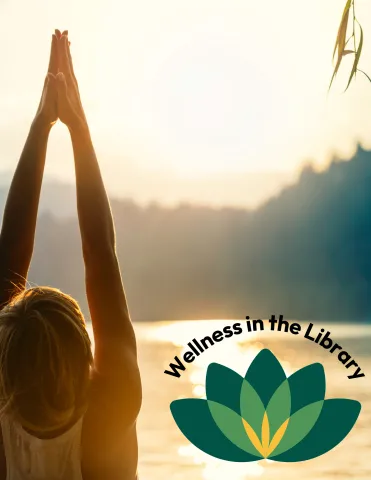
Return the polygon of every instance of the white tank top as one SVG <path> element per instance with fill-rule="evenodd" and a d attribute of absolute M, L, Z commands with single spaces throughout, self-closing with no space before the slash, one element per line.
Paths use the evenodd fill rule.
<path fill-rule="evenodd" d="M 81 444 L 82 417 L 67 431 L 55 438 L 49 439 L 40 439 L 26 432 L 20 425 L 4 415 L 1 420 L 1 424 L 7 468 L 7 475 L 6 480 L 82 480 L 80 448 Z"/>

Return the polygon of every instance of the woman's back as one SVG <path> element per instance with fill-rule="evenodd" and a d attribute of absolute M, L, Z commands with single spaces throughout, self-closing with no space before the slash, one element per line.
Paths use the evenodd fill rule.
<path fill-rule="evenodd" d="M 41 479 L 56 480 L 82 480 L 81 467 L 81 436 L 83 417 L 79 419 L 66 431 L 57 437 L 42 439 L 30 434 L 18 423 L 8 416 L 4 415 L 1 420 L 1 426 L 4 452 L 6 460 L 6 480 L 37 480 Z"/>

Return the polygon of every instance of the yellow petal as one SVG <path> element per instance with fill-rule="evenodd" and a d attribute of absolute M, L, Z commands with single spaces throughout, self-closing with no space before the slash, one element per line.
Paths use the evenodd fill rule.
<path fill-rule="evenodd" d="M 258 437 L 254 430 L 249 424 L 249 423 L 242 419 L 245 430 L 249 438 L 253 445 L 259 453 L 263 456 L 265 456 L 264 454 L 264 450 Z"/>
<path fill-rule="evenodd" d="M 269 422 L 267 412 L 265 412 L 263 417 L 262 426 L 262 445 L 264 452 L 264 457 L 268 456 L 269 443 L 270 437 L 270 433 Z"/>
<path fill-rule="evenodd" d="M 268 453 L 267 457 L 268 456 L 274 451 L 279 444 L 283 437 L 286 431 L 289 421 L 289 417 L 279 428 L 275 434 L 269 446 Z"/>

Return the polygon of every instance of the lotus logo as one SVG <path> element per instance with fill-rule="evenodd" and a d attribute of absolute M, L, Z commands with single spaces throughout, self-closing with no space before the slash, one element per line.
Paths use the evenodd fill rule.
<path fill-rule="evenodd" d="M 308 365 L 287 378 L 279 362 L 270 350 L 264 349 L 255 357 L 244 378 L 232 370 L 215 362 L 209 365 L 206 378 L 206 389 L 207 399 L 184 399 L 173 401 L 171 405 L 171 412 L 179 428 L 188 440 L 204 452 L 220 459 L 237 462 L 248 462 L 266 458 L 281 462 L 296 462 L 311 459 L 326 453 L 342 441 L 354 426 L 360 412 L 361 406 L 359 402 L 347 399 L 325 399 L 325 376 L 323 366 L 318 363 Z"/>

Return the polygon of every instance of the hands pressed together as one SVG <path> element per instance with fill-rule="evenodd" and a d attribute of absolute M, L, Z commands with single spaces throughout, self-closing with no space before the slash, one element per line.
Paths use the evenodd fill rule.
<path fill-rule="evenodd" d="M 70 49 L 70 43 L 68 37 L 68 30 L 62 33 L 57 29 L 52 37 L 51 49 L 49 66 L 40 102 L 35 119 L 44 126 L 51 126 L 56 123 L 58 118 L 71 130 L 86 125 L 86 120 L 81 101 L 77 81 L 74 73 Z"/>

